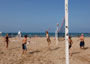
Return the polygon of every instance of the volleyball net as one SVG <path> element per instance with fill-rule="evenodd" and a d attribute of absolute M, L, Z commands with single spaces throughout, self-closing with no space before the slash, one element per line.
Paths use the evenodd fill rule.
<path fill-rule="evenodd" d="M 61 25 L 60 26 L 58 30 L 58 40 L 60 41 L 64 41 L 65 39 L 65 16 L 64 18 Z"/>

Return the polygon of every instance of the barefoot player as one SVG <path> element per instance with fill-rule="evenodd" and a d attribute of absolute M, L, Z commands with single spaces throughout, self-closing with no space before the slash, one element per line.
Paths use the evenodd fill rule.
<path fill-rule="evenodd" d="M 71 38 L 71 36 L 69 36 L 69 50 L 72 46 L 73 42 Z M 70 55 L 72 54 L 70 53 L 69 53 Z"/>
<path fill-rule="evenodd" d="M 85 45 L 84 38 L 84 34 L 81 34 L 80 39 L 80 48 L 83 49 Z"/>
<path fill-rule="evenodd" d="M 9 42 L 9 38 L 8 34 L 6 34 L 5 38 L 6 46 L 7 50 L 8 48 Z"/>
<path fill-rule="evenodd" d="M 48 46 L 49 49 L 51 49 L 50 46 L 51 42 L 50 37 L 48 33 L 48 31 L 46 31 L 46 35 Z"/>
<path fill-rule="evenodd" d="M 27 49 L 26 45 L 27 41 L 27 35 L 25 35 L 22 41 L 22 47 L 23 51 L 22 54 L 26 54 Z"/>

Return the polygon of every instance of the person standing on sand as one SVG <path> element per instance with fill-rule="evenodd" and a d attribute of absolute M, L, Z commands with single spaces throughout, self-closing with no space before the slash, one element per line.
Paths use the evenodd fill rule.
<path fill-rule="evenodd" d="M 80 48 L 83 49 L 85 45 L 84 38 L 84 34 L 81 34 L 80 39 Z"/>
<path fill-rule="evenodd" d="M 72 46 L 73 42 L 71 38 L 71 36 L 69 36 L 69 50 Z"/>
<path fill-rule="evenodd" d="M 7 50 L 8 48 L 9 42 L 9 38 L 8 34 L 6 34 L 5 38 L 6 46 Z"/>
<path fill-rule="evenodd" d="M 22 47 L 23 51 L 22 54 L 26 54 L 27 48 L 26 46 L 27 42 L 27 35 L 25 35 L 22 41 Z"/>
<path fill-rule="evenodd" d="M 69 50 L 72 46 L 73 42 L 71 38 L 71 36 L 69 36 Z M 70 54 L 71 56 L 71 53 Z"/>
<path fill-rule="evenodd" d="M 48 45 L 48 48 L 51 49 L 50 46 L 51 42 L 50 37 L 48 33 L 48 31 L 46 31 L 46 37 Z"/>

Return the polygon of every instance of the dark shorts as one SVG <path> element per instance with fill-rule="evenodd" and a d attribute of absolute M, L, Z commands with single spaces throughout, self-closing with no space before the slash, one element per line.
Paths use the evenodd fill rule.
<path fill-rule="evenodd" d="M 23 50 L 27 50 L 26 44 L 22 44 L 22 48 Z"/>
<path fill-rule="evenodd" d="M 83 45 L 83 48 L 85 44 L 84 41 L 81 41 L 80 43 L 80 47 L 82 47 Z"/>
<path fill-rule="evenodd" d="M 73 45 L 69 45 L 69 50 L 72 46 Z"/>

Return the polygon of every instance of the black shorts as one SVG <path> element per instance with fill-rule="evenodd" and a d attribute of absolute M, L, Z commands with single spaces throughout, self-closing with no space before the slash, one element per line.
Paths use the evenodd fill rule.
<path fill-rule="evenodd" d="M 27 50 L 26 44 L 22 44 L 22 48 L 23 50 Z"/>
<path fill-rule="evenodd" d="M 84 41 L 81 41 L 80 43 L 80 47 L 82 47 L 83 45 L 83 48 L 85 44 Z"/>
<path fill-rule="evenodd" d="M 69 45 L 69 50 L 72 46 L 73 45 Z"/>

